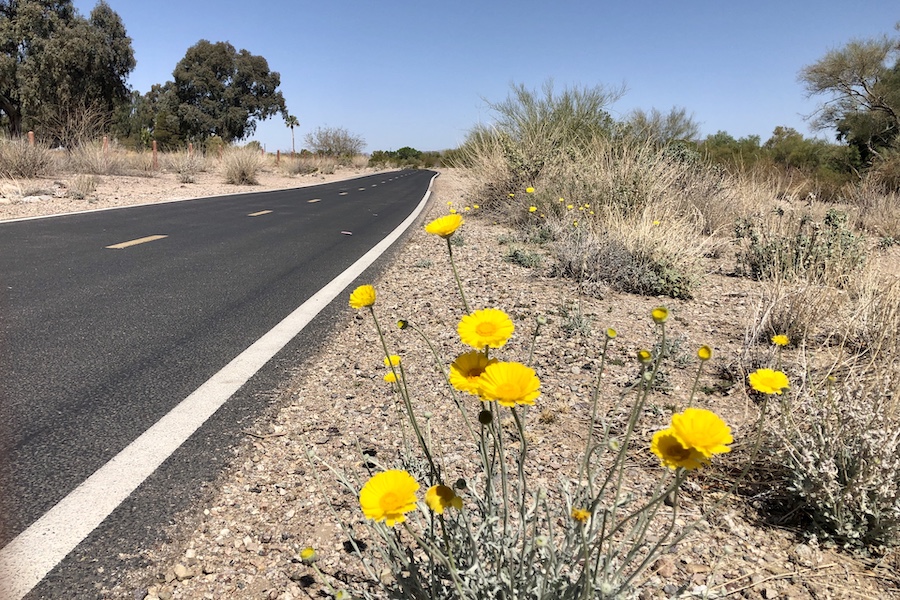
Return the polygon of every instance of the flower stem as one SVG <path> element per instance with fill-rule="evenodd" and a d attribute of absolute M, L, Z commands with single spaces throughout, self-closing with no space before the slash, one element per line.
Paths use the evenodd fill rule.
<path fill-rule="evenodd" d="M 452 247 L 450 240 L 450 236 L 446 238 L 451 268 L 456 281 L 466 314 L 470 313 L 471 311 L 465 297 L 462 285 L 455 264 Z"/>

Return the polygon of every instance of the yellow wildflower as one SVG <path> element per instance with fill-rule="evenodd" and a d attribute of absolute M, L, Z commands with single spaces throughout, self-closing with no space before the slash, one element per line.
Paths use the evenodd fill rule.
<path fill-rule="evenodd" d="M 515 326 L 503 310 L 488 308 L 489 309 L 478 310 L 462 318 L 457 329 L 463 343 L 476 349 L 482 349 L 486 346 L 493 348 L 498 348 L 503 346 L 513 334 Z"/>
<path fill-rule="evenodd" d="M 698 450 L 704 457 L 709 457 L 715 454 L 726 453 L 732 450 L 726 445 L 733 442 L 730 428 L 719 416 L 709 410 L 696 408 L 687 408 L 681 413 L 672 414 L 672 433 L 681 445 L 685 448 Z"/>
<path fill-rule="evenodd" d="M 694 470 L 708 463 L 709 459 L 698 450 L 694 448 L 686 448 L 679 441 L 672 428 L 655 432 L 651 442 L 651 451 L 660 458 L 663 465 L 671 469 L 682 467 L 689 470 Z"/>
<path fill-rule="evenodd" d="M 534 370 L 520 363 L 514 362 L 499 362 L 487 366 L 481 376 L 481 394 L 484 399 L 497 401 L 501 406 L 512 407 L 518 404 L 533 405 L 535 400 L 540 394 L 540 381 Z"/>
<path fill-rule="evenodd" d="M 368 480 L 360 492 L 359 501 L 365 517 L 379 522 L 384 521 L 389 526 L 404 522 L 406 513 L 416 509 L 416 493 L 420 486 L 408 472 L 403 470 L 389 470 L 377 474 Z"/>
<path fill-rule="evenodd" d="M 350 295 L 349 304 L 352 308 L 359 309 L 371 306 L 376 302 L 376 293 L 374 287 L 371 285 L 363 285 L 356 288 Z"/>
<path fill-rule="evenodd" d="M 765 394 L 774 394 L 781 395 L 783 390 L 790 387 L 787 376 L 783 372 L 770 369 L 759 369 L 747 376 L 751 387 L 755 390 Z"/>
<path fill-rule="evenodd" d="M 424 227 L 427 233 L 439 236 L 443 238 L 448 238 L 453 235 L 463 222 L 462 216 L 452 211 L 451 214 L 436 218 Z"/>
<path fill-rule="evenodd" d="M 451 507 L 461 511 L 463 505 L 463 501 L 450 487 L 443 485 L 433 485 L 426 493 L 425 500 L 430 509 L 437 514 L 443 514 L 446 508 Z"/>

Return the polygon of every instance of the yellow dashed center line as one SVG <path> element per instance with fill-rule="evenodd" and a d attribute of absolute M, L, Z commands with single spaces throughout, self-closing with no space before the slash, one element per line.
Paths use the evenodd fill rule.
<path fill-rule="evenodd" d="M 123 249 L 132 246 L 145 243 L 154 241 L 168 237 L 167 235 L 153 235 L 141 238 L 116 244 L 112 245 L 106 246 L 107 249 Z"/>
<path fill-rule="evenodd" d="M 247 216 L 251 217 L 255 217 L 260 216 L 274 212 L 271 210 L 262 210 L 264 211 L 260 211 L 253 213 L 248 214 Z"/>

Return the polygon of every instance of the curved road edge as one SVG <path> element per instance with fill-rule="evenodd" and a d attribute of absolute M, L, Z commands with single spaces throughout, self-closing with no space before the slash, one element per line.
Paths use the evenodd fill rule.
<path fill-rule="evenodd" d="M 0 599 L 19 600 L 27 594 L 96 528 L 148 477 L 242 386 L 311 322 L 331 302 L 351 284 L 404 234 L 424 210 L 431 195 L 434 181 L 440 174 L 435 173 L 423 198 L 407 218 L 388 235 L 204 383 L 40 518 L 0 550 Z"/>

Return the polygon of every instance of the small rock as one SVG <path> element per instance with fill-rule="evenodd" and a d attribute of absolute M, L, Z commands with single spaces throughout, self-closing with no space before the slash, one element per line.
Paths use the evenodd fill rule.
<path fill-rule="evenodd" d="M 675 561 L 673 557 L 668 555 L 666 555 L 659 558 L 656 562 L 654 568 L 659 576 L 665 579 L 672 578 L 675 574 Z"/>
<path fill-rule="evenodd" d="M 173 569 L 173 572 L 178 581 L 182 581 L 189 578 L 193 577 L 193 573 L 184 565 L 178 562 Z"/>
<path fill-rule="evenodd" d="M 766 587 L 763 593 L 763 597 L 767 600 L 775 600 L 778 596 L 778 592 L 774 588 L 770 587 Z"/>

